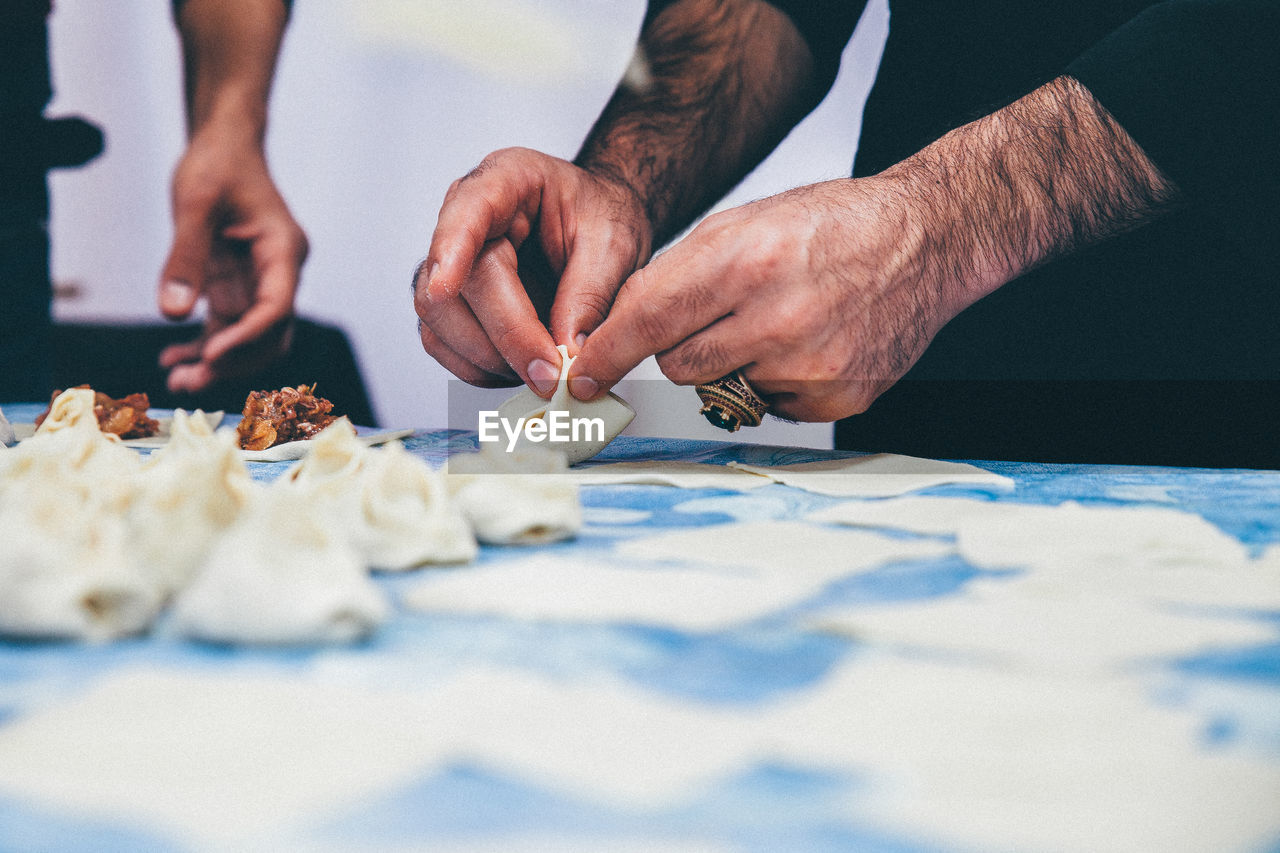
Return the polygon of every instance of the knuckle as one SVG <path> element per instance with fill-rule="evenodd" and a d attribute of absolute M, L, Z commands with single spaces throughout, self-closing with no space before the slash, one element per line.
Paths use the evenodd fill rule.
<path fill-rule="evenodd" d="M 709 286 L 699 283 L 695 283 L 680 288 L 672 293 L 668 309 L 678 316 L 700 317 L 713 308 L 717 300 L 717 295 Z"/>
<path fill-rule="evenodd" d="M 685 343 L 674 351 L 677 355 L 679 366 L 687 376 L 704 376 L 711 372 L 718 376 L 729 370 L 728 355 L 722 343 L 713 339 L 707 340 L 696 338 Z"/>

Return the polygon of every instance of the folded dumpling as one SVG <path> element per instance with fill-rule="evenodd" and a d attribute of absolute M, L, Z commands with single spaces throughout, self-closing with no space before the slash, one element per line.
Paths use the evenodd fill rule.
<path fill-rule="evenodd" d="M 162 606 L 162 596 L 153 580 L 143 575 L 128 546 L 126 525 L 119 514 L 107 511 L 99 501 L 30 480 L 13 483 L 0 507 L 0 634 L 17 637 L 102 640 L 141 633 L 151 625 Z"/>
<path fill-rule="evenodd" d="M 543 447 L 557 450 L 563 453 L 570 466 L 594 457 L 626 428 L 635 417 L 635 411 L 623 400 L 611 392 L 596 401 L 582 402 L 572 396 L 568 387 L 568 372 L 574 359 L 569 356 L 565 345 L 557 346 L 561 356 L 561 372 L 556 389 L 550 400 L 544 400 L 527 387 L 504 402 L 498 409 L 498 418 L 510 429 L 518 429 L 520 424 L 536 419 L 547 420 L 549 430 L 553 427 L 567 436 L 568 440 L 549 440 L 540 443 L 529 440 L 522 429 L 515 447 Z M 508 439 L 501 428 L 498 442 L 485 442 L 489 446 L 506 449 Z"/>
<path fill-rule="evenodd" d="M 191 415 L 179 410 L 174 415 L 168 444 L 148 458 L 129 514 L 130 528 L 139 562 L 167 595 L 176 591 L 191 580 L 216 537 L 236 520 L 249 499 L 251 478 L 239 452 L 234 431 L 226 428 L 215 434 L 201 411 Z"/>
<path fill-rule="evenodd" d="M 180 635 L 212 642 L 280 645 L 351 642 L 368 635 L 384 621 L 389 611 L 384 595 L 367 574 L 363 560 L 342 529 L 332 524 L 327 514 L 319 513 L 303 493 L 294 489 L 256 489 L 238 520 L 217 539 L 196 578 L 178 595 L 172 610 L 172 629 Z"/>
<path fill-rule="evenodd" d="M 454 501 L 471 525 L 478 540 L 486 544 L 509 545 L 543 544 L 574 537 L 581 528 L 582 516 L 577 486 L 569 479 L 565 457 L 559 451 L 529 445 L 511 452 L 483 446 L 479 453 L 454 455 L 449 459 L 447 481 Z"/>
<path fill-rule="evenodd" d="M 280 479 L 278 487 L 302 493 L 317 512 L 329 513 L 333 524 L 342 527 L 370 568 L 398 571 L 428 564 L 467 562 L 474 558 L 478 546 L 465 519 L 449 501 L 441 477 L 395 442 L 384 448 L 371 448 L 360 442 L 348 420 L 342 418 L 312 440 L 313 451 Z"/>
<path fill-rule="evenodd" d="M 116 436 L 101 432 L 93 410 L 94 392 L 89 389 L 69 389 L 55 399 L 49 415 L 32 437 L 4 456 L 0 475 L 0 499 L 21 482 L 29 481 L 47 490 L 61 492 L 64 500 L 85 503 L 92 501 L 105 512 L 123 514 L 134 496 L 141 464 L 138 454 L 122 445 Z"/>
<path fill-rule="evenodd" d="M 372 450 L 359 482 L 356 533 L 357 544 L 371 567 L 391 571 L 400 571 L 428 564 L 463 563 L 471 561 L 477 554 L 476 539 L 467 520 L 449 499 L 442 476 L 408 452 L 396 441 L 382 449 Z"/>

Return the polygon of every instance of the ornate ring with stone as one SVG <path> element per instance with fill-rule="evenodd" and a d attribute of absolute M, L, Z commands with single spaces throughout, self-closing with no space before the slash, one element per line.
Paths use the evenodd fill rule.
<path fill-rule="evenodd" d="M 713 382 L 697 385 L 695 389 L 703 404 L 700 411 L 713 426 L 735 433 L 741 426 L 759 426 L 769 406 L 758 395 L 738 370 Z"/>

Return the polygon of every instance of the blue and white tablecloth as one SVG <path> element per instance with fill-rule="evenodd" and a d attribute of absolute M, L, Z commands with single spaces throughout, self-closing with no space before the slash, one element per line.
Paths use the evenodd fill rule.
<path fill-rule="evenodd" d="M 648 486 L 602 486 L 582 489 L 586 527 L 575 541 L 537 549 L 483 548 L 477 565 L 379 577 L 398 604 L 393 620 L 368 642 L 350 648 L 232 649 L 155 636 L 102 645 L 0 642 L 0 850 L 660 850 L 665 851 L 1280 850 L 1280 612 L 1263 608 L 1209 609 L 1169 602 L 1170 616 L 1240 632 L 1188 639 L 1189 652 L 1124 659 L 1125 614 L 1113 625 L 1120 666 L 1066 666 L 1040 670 L 856 629 L 856 617 L 964 597 L 973 582 L 994 577 L 953 554 L 856 570 L 745 621 L 701 631 L 655 622 L 521 618 L 512 614 L 422 613 L 403 604 L 405 593 L 464 572 L 536 557 L 610 567 L 624 545 L 666 532 L 709 529 L 735 522 L 796 522 L 795 554 L 806 554 L 805 524 L 826 536 L 836 529 L 802 519 L 839 501 L 777 484 L 743 493 Z M 943 485 L 927 493 L 1020 503 L 1150 504 L 1194 512 L 1258 552 L 1280 540 L 1280 473 L 980 462 L 1017 482 L 1012 492 Z M 820 451 L 622 437 L 605 452 L 605 461 L 648 459 L 776 464 L 829 458 Z M 474 438 L 458 432 L 409 438 L 407 448 L 435 464 Z M 816 617 L 836 611 L 854 615 L 854 630 L 832 630 Z M 252 465 L 255 479 L 271 479 L 286 465 Z"/>

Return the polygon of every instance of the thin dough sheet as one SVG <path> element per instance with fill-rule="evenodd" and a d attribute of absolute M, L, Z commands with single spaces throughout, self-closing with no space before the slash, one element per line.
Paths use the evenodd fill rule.
<path fill-rule="evenodd" d="M 734 462 L 727 463 L 732 467 L 816 494 L 838 497 L 891 497 L 941 485 L 960 485 L 1004 489 L 1011 489 L 1015 485 L 1011 479 L 969 464 L 941 461 L 894 454 L 873 454 L 859 457 L 777 466 L 760 466 Z"/>
<path fill-rule="evenodd" d="M 747 491 L 769 485 L 773 482 L 766 477 L 725 465 L 672 461 L 641 461 L 612 463 L 571 469 L 566 478 L 581 486 L 634 484 L 639 485 L 660 485 L 688 489 L 720 489 L 736 491 Z"/>

